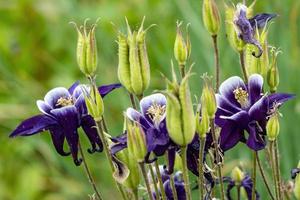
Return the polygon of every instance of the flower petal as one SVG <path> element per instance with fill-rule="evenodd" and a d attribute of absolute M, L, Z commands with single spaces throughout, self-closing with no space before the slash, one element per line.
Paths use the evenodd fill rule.
<path fill-rule="evenodd" d="M 248 89 L 250 102 L 251 106 L 253 104 L 261 98 L 263 90 L 263 77 L 261 75 L 257 74 L 254 74 L 249 77 Z"/>
<path fill-rule="evenodd" d="M 243 134 L 243 130 L 239 128 L 239 126 L 234 122 L 229 121 L 222 127 L 220 134 L 220 147 L 224 152 L 234 147 L 238 142 L 242 140 L 244 136 Z"/>
<path fill-rule="evenodd" d="M 243 90 L 247 91 L 247 89 L 244 82 L 241 78 L 237 76 L 233 76 L 224 81 L 220 86 L 219 90 L 219 94 L 229 102 L 234 105 L 238 107 L 240 107 L 240 105 L 235 98 L 234 91 L 234 90 L 238 88 L 242 88 Z"/>
<path fill-rule="evenodd" d="M 230 102 L 225 98 L 219 94 L 216 94 L 216 100 L 218 108 L 219 110 L 219 108 L 227 112 L 232 114 L 238 112 L 242 109 L 231 102 Z"/>
<path fill-rule="evenodd" d="M 249 134 L 249 136 L 246 143 L 248 147 L 254 150 L 254 151 L 258 151 L 264 149 L 266 145 L 265 137 L 261 134 L 259 134 L 260 132 L 258 130 L 256 123 L 254 122 L 255 123 L 250 123 L 248 127 L 247 131 Z"/>
<path fill-rule="evenodd" d="M 10 135 L 9 137 L 22 136 L 28 136 L 47 130 L 53 126 L 58 124 L 57 123 L 54 119 L 49 116 L 45 115 L 41 114 L 43 115 L 37 115 L 25 120 L 19 125 L 17 127 Z"/>
<path fill-rule="evenodd" d="M 64 107 L 52 110 L 51 112 L 57 119 L 65 135 L 67 141 L 70 148 L 75 165 L 80 165 L 82 161 L 81 159 L 78 159 L 78 150 L 79 138 L 78 134 L 77 129 L 79 125 L 78 114 L 77 110 L 75 106 L 66 106 Z"/>
<path fill-rule="evenodd" d="M 141 112 L 143 116 L 147 116 L 147 113 L 150 107 L 155 104 L 162 106 L 166 106 L 166 98 L 163 94 L 159 93 L 157 93 L 144 97 L 140 102 L 140 104 Z"/>
<path fill-rule="evenodd" d="M 250 19 L 249 18 L 250 25 L 251 23 L 252 28 L 257 28 L 259 29 L 264 28 L 267 23 L 274 18 L 278 16 L 277 14 L 261 13 L 256 15 Z"/>
<path fill-rule="evenodd" d="M 68 90 L 70 94 L 74 94 L 73 93 L 75 89 L 76 87 L 77 89 L 77 87 L 80 83 L 81 82 L 77 81 L 76 82 L 72 84 L 72 85 Z"/>
<path fill-rule="evenodd" d="M 104 85 L 99 87 L 98 89 L 100 94 L 101 94 L 102 98 L 103 98 L 113 90 L 118 88 L 122 87 L 122 85 L 118 83 L 116 83 L 114 84 Z"/>
<path fill-rule="evenodd" d="M 103 145 L 101 140 L 97 132 L 95 121 L 93 119 L 90 115 L 86 115 L 85 117 L 81 118 L 81 124 L 82 128 L 86 134 L 92 146 L 92 148 L 87 150 L 90 153 L 94 153 L 95 151 L 100 152 L 102 152 L 103 149 Z M 98 144 L 98 149 L 97 147 Z"/>
<path fill-rule="evenodd" d="M 48 104 L 41 100 L 38 100 L 36 103 L 38 108 L 41 112 L 45 114 L 49 114 L 51 109 L 52 109 L 51 106 L 48 105 Z"/>
<path fill-rule="evenodd" d="M 241 185 L 245 190 L 247 195 L 247 199 L 250 200 L 252 199 L 252 193 L 253 183 L 250 176 L 248 175 L 246 175 L 244 179 L 242 181 Z M 260 199 L 260 195 L 256 192 L 258 191 L 255 191 L 256 195 L 255 194 L 256 200 L 259 200 Z"/>
<path fill-rule="evenodd" d="M 294 94 L 278 93 L 273 93 L 275 94 L 270 94 L 268 97 L 268 101 L 267 103 L 269 108 L 271 108 L 275 105 L 273 104 L 276 103 L 280 105 L 289 100 L 295 97 L 295 95 Z"/>
<path fill-rule="evenodd" d="M 54 108 L 58 107 L 56 105 L 59 98 L 64 97 L 62 98 L 67 98 L 71 97 L 70 93 L 69 92 L 66 88 L 60 87 L 56 87 L 58 88 L 55 88 L 51 90 L 46 94 L 44 98 L 45 102 L 46 103 L 53 108 Z"/>
<path fill-rule="evenodd" d="M 67 156 L 70 155 L 71 152 L 65 152 L 63 147 L 64 147 L 65 136 L 63 132 L 63 129 L 59 126 L 55 126 L 51 128 L 50 129 L 50 133 L 52 140 L 54 146 L 56 150 L 59 154 L 63 156 Z"/>
<path fill-rule="evenodd" d="M 228 121 L 232 121 L 235 122 L 236 125 L 239 126 L 240 129 L 243 129 L 248 127 L 248 122 L 249 124 L 250 120 L 249 116 L 247 112 L 242 110 L 242 111 L 239 112 L 234 114 L 235 115 L 228 116 L 230 117 L 225 116 L 221 116 L 219 117 Z"/>

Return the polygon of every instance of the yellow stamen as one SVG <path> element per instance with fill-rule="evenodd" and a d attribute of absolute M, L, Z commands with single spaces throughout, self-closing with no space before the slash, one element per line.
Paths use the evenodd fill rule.
<path fill-rule="evenodd" d="M 247 92 L 248 91 L 243 90 L 243 88 L 239 87 L 233 91 L 234 95 L 234 96 L 237 101 L 241 106 L 242 108 L 246 108 L 249 104 L 248 97 L 249 96 Z"/>
<path fill-rule="evenodd" d="M 72 98 L 70 97 L 65 98 L 67 97 L 60 97 L 57 101 L 56 106 L 60 106 L 63 107 L 71 105 L 74 105 L 74 102 Z"/>
<path fill-rule="evenodd" d="M 161 118 L 165 113 L 166 108 L 165 105 L 160 105 L 155 102 L 149 107 L 146 114 L 152 119 L 152 122 L 153 120 L 156 124 L 157 123 L 159 122 Z"/>

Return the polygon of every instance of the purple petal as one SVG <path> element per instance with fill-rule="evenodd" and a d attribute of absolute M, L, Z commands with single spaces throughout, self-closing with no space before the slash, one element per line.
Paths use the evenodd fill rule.
<path fill-rule="evenodd" d="M 41 100 L 38 100 L 36 103 L 38 108 L 41 112 L 45 114 L 49 114 L 51 109 L 52 109 L 51 106 L 48 105 L 48 104 Z"/>
<path fill-rule="evenodd" d="M 67 106 L 65 107 L 64 107 L 52 110 L 51 112 L 57 119 L 64 133 L 69 146 L 71 151 L 74 162 L 77 166 L 80 165 L 82 160 L 78 158 L 78 151 L 79 137 L 77 131 L 77 129 L 79 125 L 78 114 L 77 110 L 75 106 Z"/>
<path fill-rule="evenodd" d="M 261 98 L 263 90 L 263 77 L 261 75 L 257 74 L 254 74 L 249 77 L 248 89 L 250 102 L 251 106 L 253 104 Z"/>
<path fill-rule="evenodd" d="M 245 84 L 241 78 L 237 76 L 233 76 L 224 81 L 220 86 L 219 90 L 219 94 L 225 99 L 232 104 L 238 107 L 240 107 L 240 105 L 235 98 L 234 91 L 236 89 L 241 87 L 243 90 L 247 91 Z"/>
<path fill-rule="evenodd" d="M 297 178 L 296 177 L 300 172 L 300 168 L 295 168 L 291 170 L 291 178 L 293 179 Z"/>
<path fill-rule="evenodd" d="M 57 126 L 50 128 L 50 133 L 52 140 L 54 146 L 56 150 L 59 154 L 63 156 L 67 156 L 70 155 L 70 152 L 65 152 L 63 147 L 64 147 L 65 136 L 63 132 L 63 130 L 60 126 Z"/>
<path fill-rule="evenodd" d="M 227 112 L 232 114 L 240 111 L 241 109 L 241 108 L 237 106 L 219 94 L 216 94 L 216 100 L 218 108 L 219 108 Z"/>
<path fill-rule="evenodd" d="M 83 91 L 86 91 L 88 94 L 90 91 L 90 90 L 89 86 L 82 84 L 80 84 L 76 86 L 71 94 L 72 94 L 73 98 L 77 100 L 79 97 L 83 95 Z"/>
<path fill-rule="evenodd" d="M 68 90 L 70 94 L 74 94 L 73 93 L 75 89 L 80 83 L 81 82 L 77 81 L 76 82 L 72 84 L 72 85 Z"/>
<path fill-rule="evenodd" d="M 248 200 L 251 200 L 252 198 L 253 183 L 250 176 L 248 175 L 246 175 L 244 179 L 242 181 L 241 186 L 245 189 L 247 196 Z M 256 200 L 259 200 L 260 198 L 259 193 L 258 195 L 257 191 L 255 191 L 256 195 L 255 194 Z"/>
<path fill-rule="evenodd" d="M 258 14 L 253 17 L 254 18 L 249 19 L 249 21 L 253 29 L 257 28 L 259 29 L 264 28 L 266 24 L 274 18 L 278 16 L 277 14 L 261 13 L 262 14 Z"/>
<path fill-rule="evenodd" d="M 53 108 L 54 108 L 58 107 L 56 105 L 59 98 L 64 97 L 62 98 L 67 98 L 71 97 L 70 93 L 69 92 L 66 88 L 60 87 L 56 87 L 58 88 L 55 88 L 51 90 L 46 94 L 44 98 L 45 102 L 46 103 Z"/>
<path fill-rule="evenodd" d="M 148 121 L 153 121 L 151 120 L 153 119 L 149 118 L 148 113 L 149 108 L 153 105 L 156 104 L 162 107 L 165 107 L 166 105 L 166 99 L 164 95 L 160 93 L 156 93 L 145 97 L 140 101 L 140 107 L 142 115 L 145 116 Z"/>
<path fill-rule="evenodd" d="M 224 152 L 234 147 L 243 137 L 243 132 L 236 123 L 229 121 L 222 127 L 220 134 L 220 147 Z"/>
<path fill-rule="evenodd" d="M 98 88 L 99 92 L 103 98 L 109 93 L 113 90 L 121 87 L 122 85 L 118 83 L 114 84 L 105 85 L 101 86 Z"/>
<path fill-rule="evenodd" d="M 266 119 L 268 115 L 268 110 L 269 110 L 268 106 L 266 102 L 267 102 L 267 96 L 264 96 L 253 105 L 251 107 L 248 112 L 251 119 L 258 121 L 266 120 Z"/>
<path fill-rule="evenodd" d="M 137 122 L 139 121 L 141 117 L 144 117 L 139 112 L 132 108 L 128 108 L 126 111 L 126 115 L 129 119 L 133 121 L 137 121 Z"/>
<path fill-rule="evenodd" d="M 45 115 L 41 114 L 43 115 L 37 115 L 28 119 L 24 120 L 10 135 L 9 137 L 22 136 L 28 136 L 47 130 L 53 126 L 58 124 L 57 123 L 54 119 L 49 116 Z"/>
<path fill-rule="evenodd" d="M 81 125 L 89 140 L 92 146 L 92 148 L 87 150 L 89 151 L 87 152 L 91 153 L 96 152 L 94 151 L 100 152 L 103 150 L 103 146 L 100 138 L 97 132 L 95 121 L 93 119 L 90 115 L 86 115 L 85 117 L 81 118 Z M 98 149 L 97 147 L 98 144 Z"/>
<path fill-rule="evenodd" d="M 241 111 L 239 112 L 234 114 L 234 115 L 228 117 L 226 116 L 221 117 L 223 116 L 219 117 L 222 118 L 228 121 L 232 121 L 241 128 L 247 128 L 248 126 L 249 121 L 250 123 L 250 119 L 248 113 L 245 111 Z"/>
<path fill-rule="evenodd" d="M 253 123 L 249 124 L 247 131 L 249 134 L 249 136 L 246 143 L 248 147 L 254 150 L 254 151 L 258 151 L 264 149 L 266 145 L 265 139 L 263 135 L 259 134 L 258 128 L 256 127 L 256 123 Z"/>
<path fill-rule="evenodd" d="M 168 174 L 172 174 L 174 170 L 175 160 L 176 154 L 176 150 L 175 148 L 171 148 L 167 150 L 168 158 L 167 156 L 168 160 L 168 165 L 167 172 Z"/>
<path fill-rule="evenodd" d="M 275 94 L 270 94 L 268 97 L 268 101 L 267 103 L 269 108 L 271 108 L 275 105 L 273 104 L 276 103 L 280 105 L 289 100 L 295 97 L 296 96 L 292 94 L 280 93 L 273 93 Z"/>

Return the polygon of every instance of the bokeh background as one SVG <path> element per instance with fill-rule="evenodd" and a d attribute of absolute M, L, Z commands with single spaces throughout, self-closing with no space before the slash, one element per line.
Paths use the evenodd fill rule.
<path fill-rule="evenodd" d="M 164 82 L 159 72 L 170 75 L 170 61 L 173 57 L 173 44 L 175 36 L 176 20 L 182 20 L 186 23 L 191 22 L 192 61 L 196 63 L 193 70 L 198 75 L 191 77 L 191 87 L 194 95 L 200 95 L 201 85 L 200 75 L 205 72 L 212 74 L 214 65 L 212 44 L 209 34 L 205 31 L 201 18 L 201 0 L 65 0 L 0 0 L 0 200 L 64 200 L 68 199 L 77 200 L 87 199 L 92 192 L 83 169 L 74 165 L 70 157 L 61 157 L 55 152 L 48 133 L 39 134 L 32 137 L 9 139 L 8 135 L 21 121 L 39 112 L 35 104 L 37 99 L 42 99 L 46 92 L 53 87 L 62 86 L 67 87 L 77 80 L 87 82 L 77 67 L 75 53 L 77 35 L 74 27 L 69 24 L 70 20 L 81 24 L 85 18 L 91 18 L 94 22 L 99 16 L 101 19 L 96 33 L 99 52 L 99 64 L 97 80 L 99 84 L 112 83 L 117 81 L 117 45 L 115 41 L 117 37 L 117 29 L 125 31 L 125 24 L 124 15 L 128 18 L 132 27 L 138 27 L 142 17 L 146 16 L 146 25 L 158 24 L 148 32 L 147 41 L 151 68 L 152 82 L 147 94 L 151 93 L 153 89 L 164 89 Z M 259 0 L 255 7 L 255 12 L 274 12 L 280 15 L 270 27 L 269 44 L 282 49 L 283 53 L 279 56 L 280 84 L 279 90 L 300 95 L 300 0 L 273 0 L 265 1 Z M 281 168 L 284 179 L 288 181 L 290 168 L 295 167 L 300 157 L 300 135 L 299 131 L 300 109 L 300 101 L 298 97 L 283 107 L 282 112 L 280 140 L 281 159 Z M 128 96 L 124 90 L 118 90 L 105 98 L 105 113 L 111 135 L 119 135 L 122 129 L 122 113 L 129 105 Z M 106 199 L 119 199 L 117 195 L 104 154 L 95 154 L 86 156 L 101 192 Z M 224 30 L 224 15 L 222 30 L 219 38 L 222 74 L 222 80 L 232 75 L 240 75 L 238 55 L 230 48 Z M 239 164 L 250 170 L 248 166 L 250 155 L 245 145 L 238 145 L 237 149 L 228 153 L 225 170 L 228 176 L 233 166 Z M 223 14 L 224 9 L 222 1 L 216 0 Z M 266 192 L 263 187 L 259 187 L 259 192 L 264 196 Z M 84 148 L 88 148 L 86 138 L 82 137 Z"/>

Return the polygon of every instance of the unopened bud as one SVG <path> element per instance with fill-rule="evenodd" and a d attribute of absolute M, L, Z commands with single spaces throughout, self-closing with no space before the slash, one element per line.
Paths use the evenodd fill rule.
<path fill-rule="evenodd" d="M 236 183 L 236 184 L 240 185 L 245 176 L 243 172 L 241 171 L 239 167 L 236 167 L 232 170 L 231 177 Z"/>
<path fill-rule="evenodd" d="M 202 108 L 201 110 L 201 114 L 199 113 L 197 113 L 196 118 L 196 127 L 197 133 L 198 133 L 200 138 L 206 138 L 206 135 L 209 131 L 210 127 L 210 122 L 209 117 L 207 113 L 206 109 Z"/>
<path fill-rule="evenodd" d="M 90 93 L 89 91 L 84 91 L 85 99 L 86 106 L 89 114 L 93 117 L 95 121 L 100 121 L 104 112 L 104 105 L 103 100 L 96 86 L 92 86 Z"/>
<path fill-rule="evenodd" d="M 203 20 L 205 27 L 212 36 L 217 35 L 220 29 L 220 14 L 217 6 L 215 0 L 204 0 L 203 3 L 202 12 Z"/>
<path fill-rule="evenodd" d="M 174 169 L 177 171 L 182 171 L 183 169 L 182 163 L 182 159 L 180 155 L 178 155 L 180 154 L 176 152 L 175 155 L 175 160 Z"/>
<path fill-rule="evenodd" d="M 187 28 L 187 36 L 186 41 L 184 38 L 181 29 L 182 22 L 177 22 L 177 32 L 175 41 L 174 46 L 174 52 L 175 58 L 180 66 L 182 66 L 186 64 L 186 62 L 190 55 L 191 49 L 191 45 L 188 32 L 188 25 Z"/>
<path fill-rule="evenodd" d="M 130 122 L 129 119 L 125 119 L 127 120 L 127 144 L 129 152 L 132 156 L 137 162 L 143 162 L 145 157 L 147 153 L 147 148 L 146 143 L 145 134 L 141 127 L 136 124 L 137 123 Z"/>
<path fill-rule="evenodd" d="M 83 26 L 79 27 L 74 23 L 78 33 L 77 50 L 77 62 L 81 71 L 87 76 L 92 78 L 96 75 L 95 74 L 97 67 L 97 48 L 95 35 L 95 31 L 98 19 L 94 25 L 93 23 L 89 29 L 86 26 L 88 19 L 86 19 Z"/>
<path fill-rule="evenodd" d="M 279 84 L 279 73 L 277 65 L 277 57 L 280 52 L 275 49 L 272 49 L 272 59 L 267 75 L 267 81 L 271 92 L 276 92 Z"/>
<path fill-rule="evenodd" d="M 278 111 L 274 111 L 276 112 L 272 114 L 269 119 L 267 123 L 266 128 L 267 134 L 269 141 L 274 141 L 277 137 L 279 135 L 280 127 L 279 119 L 280 113 L 279 115 Z"/>
<path fill-rule="evenodd" d="M 217 106 L 215 94 L 214 90 L 212 87 L 211 78 L 206 75 L 208 74 L 204 74 L 202 77 L 204 81 L 204 84 L 201 99 L 202 105 L 204 110 L 205 109 L 210 119 L 213 119 L 215 115 L 216 109 L 217 111 Z"/>

